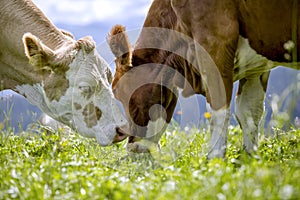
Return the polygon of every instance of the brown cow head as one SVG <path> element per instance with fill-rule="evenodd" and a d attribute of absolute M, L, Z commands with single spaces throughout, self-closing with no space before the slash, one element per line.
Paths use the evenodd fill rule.
<path fill-rule="evenodd" d="M 121 101 L 124 107 L 127 117 L 130 122 L 131 137 L 129 139 L 128 147 L 130 151 L 139 152 L 148 151 L 141 145 L 136 145 L 137 141 L 144 139 L 143 141 L 149 141 L 157 143 L 161 135 L 170 121 L 177 101 L 177 88 L 174 83 L 174 78 L 176 73 L 179 74 L 174 69 L 167 66 L 158 61 L 146 62 L 138 59 L 132 55 L 131 50 L 124 27 L 116 25 L 112 30 L 108 37 L 108 41 L 112 51 L 116 57 L 116 70 L 112 85 L 115 97 Z M 147 51 L 147 49 L 141 49 L 141 51 Z M 139 50 L 135 49 L 136 54 Z M 132 61 L 134 62 L 132 66 Z"/>

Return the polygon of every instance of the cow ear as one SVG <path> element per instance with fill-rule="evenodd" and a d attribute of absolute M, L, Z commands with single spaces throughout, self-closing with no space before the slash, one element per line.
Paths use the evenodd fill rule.
<path fill-rule="evenodd" d="M 42 69 L 46 67 L 50 67 L 49 64 L 55 55 L 54 51 L 52 50 L 41 42 L 38 38 L 30 33 L 25 33 L 23 36 L 23 42 L 25 49 L 25 53 L 29 60 L 29 63 L 34 66 L 40 68 L 38 69 Z"/>
<path fill-rule="evenodd" d="M 131 54 L 129 41 L 127 36 L 125 27 L 121 25 L 115 25 L 111 30 L 107 38 L 107 40 L 111 50 L 116 57 L 116 68 L 121 67 L 123 72 L 124 71 L 128 71 L 131 66 Z"/>

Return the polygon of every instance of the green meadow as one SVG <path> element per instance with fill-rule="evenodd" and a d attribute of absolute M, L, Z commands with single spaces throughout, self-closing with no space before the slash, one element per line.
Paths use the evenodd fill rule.
<path fill-rule="evenodd" d="M 129 154 L 126 150 L 126 142 L 107 147 L 100 147 L 94 139 L 84 138 L 75 133 L 67 133 L 63 130 L 54 133 L 42 127 L 37 133 L 24 132 L 18 135 L 10 131 L 0 131 L 0 199 L 121 199 L 159 199 L 163 200 L 202 199 L 216 199 L 220 200 L 231 199 L 300 199 L 300 130 L 292 129 L 288 132 L 275 129 L 272 137 L 260 137 L 259 146 L 256 152 L 251 155 L 244 153 L 242 149 L 242 133 L 238 127 L 230 127 L 227 153 L 225 159 L 206 160 L 209 135 L 206 130 L 192 129 L 180 130 L 177 125 L 170 126 L 161 140 L 161 152 L 151 151 L 151 154 Z"/>

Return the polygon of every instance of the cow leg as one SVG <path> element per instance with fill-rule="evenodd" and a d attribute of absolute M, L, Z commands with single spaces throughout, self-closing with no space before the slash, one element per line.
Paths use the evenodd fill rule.
<path fill-rule="evenodd" d="M 262 115 L 264 110 L 264 100 L 269 76 L 269 72 L 265 72 L 260 76 L 253 77 L 241 79 L 239 83 L 239 88 L 238 93 L 236 99 L 236 113 L 235 113 L 243 132 L 243 145 L 246 152 L 251 153 L 257 149 L 258 139 L 258 126 Z"/>
<path fill-rule="evenodd" d="M 228 128 L 229 116 L 230 110 L 228 109 L 222 109 L 215 111 L 211 111 L 212 115 L 211 120 L 210 126 L 211 125 L 210 129 L 211 133 L 210 143 L 208 155 L 208 159 L 211 159 L 217 157 L 224 157 L 226 152 L 226 148 L 227 138 Z"/>
<path fill-rule="evenodd" d="M 236 7 L 232 1 L 202 0 L 203 1 L 193 0 L 186 1 L 176 0 L 172 0 L 171 4 L 176 14 L 181 31 L 193 38 L 193 44 L 189 44 L 189 48 L 187 55 L 193 65 L 198 71 L 201 77 L 202 86 L 204 87 L 206 98 L 213 110 L 211 121 L 211 133 L 210 148 L 208 158 L 220 157 L 224 157 L 226 150 L 227 131 L 229 118 L 229 109 L 233 85 L 233 74 L 234 58 L 239 36 L 239 27 L 236 10 Z"/>
<path fill-rule="evenodd" d="M 211 47 L 202 48 L 204 47 L 199 44 L 203 44 L 202 39 L 194 39 L 201 42 L 195 43 L 195 50 L 196 60 L 197 66 L 202 78 L 202 83 L 205 88 L 205 94 L 207 101 L 212 108 L 211 125 L 210 131 L 211 131 L 210 147 L 208 155 L 208 160 L 217 157 L 225 157 L 228 130 L 228 126 L 230 110 L 229 107 L 231 100 L 233 85 L 233 66 L 234 54 L 230 50 L 234 49 L 236 36 L 231 38 L 233 39 L 226 43 L 219 43 L 220 51 L 212 51 L 210 52 L 205 49 L 215 49 Z M 218 37 L 211 36 L 212 41 L 218 41 Z M 197 38 L 197 36 L 201 36 L 201 32 L 194 37 Z M 192 46 L 190 44 L 190 49 Z M 225 51 L 221 50 L 225 49 Z"/>

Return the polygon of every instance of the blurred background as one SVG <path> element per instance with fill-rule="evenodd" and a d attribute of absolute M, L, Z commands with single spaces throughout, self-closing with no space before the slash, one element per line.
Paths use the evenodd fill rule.
<path fill-rule="evenodd" d="M 112 26 L 116 24 L 122 24 L 130 31 L 139 30 L 142 26 L 148 10 L 152 1 L 150 0 L 59 0 L 32 0 L 58 28 L 66 30 L 70 32 L 78 39 L 87 35 L 91 35 L 97 43 L 97 48 L 99 52 L 111 66 L 113 73 L 115 69 L 113 61 L 114 58 L 107 47 L 106 41 L 106 37 Z M 261 127 L 267 127 L 275 125 L 288 129 L 291 125 L 296 126 L 300 125 L 299 119 L 300 115 L 300 73 L 294 70 L 278 67 L 271 72 L 265 105 L 266 105 L 265 120 Z M 26 129 L 29 124 L 39 119 L 41 115 L 41 111 L 29 103 L 21 96 L 9 90 L 0 91 L 0 123 L 5 123 L 14 128 L 16 132 Z M 180 99 L 173 118 L 183 126 L 189 124 L 200 126 L 199 122 L 205 122 L 205 118 L 202 114 L 206 112 L 205 98 L 197 95 L 197 105 L 201 116 L 193 114 L 195 104 L 191 104 L 190 107 L 181 108 L 180 103 L 185 100 Z M 237 124 L 233 115 L 230 122 L 234 125 Z M 236 82 L 233 97 L 236 93 L 237 84 Z M 131 42 L 134 42 L 136 37 L 131 37 Z M 183 113 L 185 116 L 181 123 Z"/>

